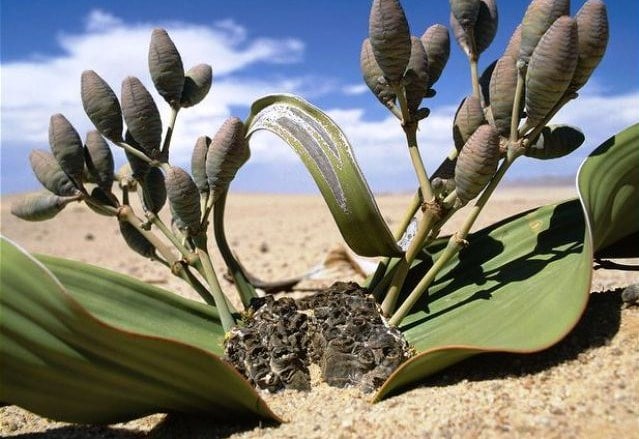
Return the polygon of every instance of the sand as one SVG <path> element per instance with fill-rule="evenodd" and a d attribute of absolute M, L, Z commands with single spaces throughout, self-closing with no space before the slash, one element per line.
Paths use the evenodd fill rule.
<path fill-rule="evenodd" d="M 352 389 L 334 389 L 318 382 L 309 393 L 289 392 L 263 396 L 273 410 L 289 422 L 279 426 L 236 424 L 206 426 L 206 437 L 260 438 L 417 437 L 639 437 L 639 307 L 625 306 L 621 300 L 621 288 L 639 281 L 638 272 L 598 270 L 594 272 L 590 303 L 579 325 L 560 343 L 544 352 L 528 355 L 494 354 L 479 356 L 444 371 L 412 390 L 373 405 L 369 396 Z M 328 211 L 317 196 L 231 194 L 227 211 L 228 239 L 251 273 L 269 280 L 297 275 L 322 262 L 329 250 L 344 245 Z M 9 215 L 9 206 L 15 195 L 1 199 L 1 233 L 31 251 L 68 257 L 126 273 L 195 299 L 195 295 L 163 268 L 130 252 L 121 239 L 114 219 L 96 215 L 81 205 L 72 205 L 53 220 L 40 223 L 23 222 Z M 158 433 L 165 416 L 160 414 L 113 426 L 79 426 L 49 421 L 14 406 L 0 408 L 0 433 L 6 437 L 41 438 L 137 438 Z M 544 187 L 540 188 L 502 188 L 495 195 L 474 229 L 523 210 L 576 196 L 572 187 Z M 378 198 L 381 210 L 391 226 L 399 221 L 409 196 L 385 195 Z M 336 268 L 329 278 L 304 282 L 301 287 L 314 288 L 328 285 L 336 280 L 363 280 L 348 265 Z M 191 423 L 185 429 L 170 433 L 174 437 L 196 437 Z M 453 231 L 460 221 L 459 215 L 443 232 Z M 214 264 L 221 273 L 223 265 L 216 254 Z M 232 286 L 223 280 L 223 288 L 231 292 Z M 639 260 L 624 261 L 637 264 Z"/>

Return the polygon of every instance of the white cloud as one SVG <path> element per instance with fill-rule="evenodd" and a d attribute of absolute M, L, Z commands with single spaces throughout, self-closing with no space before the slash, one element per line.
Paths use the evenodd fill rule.
<path fill-rule="evenodd" d="M 258 63 L 296 63 L 304 56 L 304 42 L 293 39 L 252 38 L 244 27 L 231 20 L 223 20 L 207 26 L 178 23 L 127 23 L 105 11 L 95 10 L 85 19 L 85 31 L 78 34 L 63 34 L 57 38 L 64 55 L 5 63 L 0 66 L 2 101 L 2 146 L 25 148 L 24 157 L 32 147 L 46 147 L 49 116 L 59 112 L 65 114 L 81 134 L 93 128 L 82 109 L 79 93 L 81 72 L 88 68 L 95 70 L 119 93 L 120 81 L 128 75 L 138 75 L 154 95 L 164 117 L 168 115 L 167 106 L 155 92 L 148 75 L 147 52 L 151 30 L 158 26 L 166 27 L 181 53 L 186 68 L 201 62 L 213 65 L 214 79 L 211 93 L 201 105 L 181 111 L 173 137 L 172 162 L 187 166 L 196 137 L 204 134 L 212 136 L 223 121 L 239 108 L 247 108 L 256 98 L 269 93 L 291 92 L 312 99 L 330 92 L 355 95 L 367 92 L 366 85 L 342 84 L 338 78 L 330 78 L 288 75 L 272 78 L 260 77 L 249 68 Z M 374 189 L 384 190 L 388 187 L 408 189 L 416 184 L 402 130 L 397 120 L 390 115 L 374 120 L 362 108 L 331 108 L 328 113 L 344 131 L 352 144 L 356 157 Z M 517 176 L 575 173 L 579 163 L 591 150 L 610 136 L 627 126 L 638 121 L 639 91 L 618 95 L 610 95 L 601 84 L 593 83 L 585 88 L 577 101 L 568 104 L 556 117 L 554 123 L 567 123 L 583 128 L 587 143 L 563 161 L 542 163 L 522 160 L 512 172 Z M 451 126 L 456 106 L 433 107 L 431 115 L 421 123 L 418 135 L 421 153 L 431 174 L 452 146 Z M 258 133 L 252 143 L 253 161 L 258 165 L 298 161 L 282 142 L 270 135 Z"/>
<path fill-rule="evenodd" d="M 404 133 L 397 119 L 392 114 L 380 120 L 367 120 L 362 109 L 332 109 L 327 113 L 342 129 L 350 141 L 359 164 L 364 174 L 375 191 L 383 191 L 390 187 L 408 189 L 417 184 L 407 147 Z M 427 168 L 431 172 L 437 167 L 452 145 L 452 124 L 455 108 L 447 106 L 433 109 L 429 117 L 421 122 L 418 137 L 421 154 Z"/>
<path fill-rule="evenodd" d="M 360 95 L 365 93 L 369 90 L 366 84 L 354 84 L 352 85 L 347 85 L 343 87 L 342 88 L 342 92 L 346 95 Z"/>
<path fill-rule="evenodd" d="M 110 28 L 117 27 L 123 25 L 123 21 L 117 17 L 107 12 L 98 9 L 91 11 L 86 21 L 86 31 L 97 32 L 106 30 Z"/>
<path fill-rule="evenodd" d="M 181 23 L 124 23 L 120 18 L 101 10 L 93 10 L 85 20 L 85 31 L 77 34 L 62 34 L 57 38 L 64 55 L 4 63 L 0 67 L 2 78 L 2 144 L 26 148 L 41 147 L 46 147 L 49 115 L 59 112 L 65 114 L 81 134 L 93 128 L 83 111 L 79 93 L 81 72 L 86 69 L 93 69 L 104 78 L 119 96 L 121 80 L 130 75 L 138 76 L 152 93 L 164 118 L 168 116 L 168 107 L 155 91 L 148 74 L 147 53 L 151 29 L 165 26 L 181 54 L 186 69 L 202 61 L 212 65 L 214 77 L 211 92 L 201 105 L 181 111 L 173 137 L 172 153 L 177 164 L 186 164 L 196 138 L 201 134 L 213 135 L 224 120 L 232 114 L 232 106 L 248 107 L 256 98 L 268 93 L 289 92 L 321 94 L 335 87 L 331 82 L 316 78 L 291 76 L 275 78 L 250 76 L 244 73 L 253 65 L 260 63 L 278 64 L 300 62 L 304 53 L 304 42 L 294 39 L 250 38 L 246 29 L 232 20 L 222 20 L 210 26 L 204 26 Z"/>

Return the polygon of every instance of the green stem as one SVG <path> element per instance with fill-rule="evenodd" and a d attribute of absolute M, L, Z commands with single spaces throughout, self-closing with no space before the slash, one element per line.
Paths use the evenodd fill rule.
<path fill-rule="evenodd" d="M 401 111 L 392 101 L 386 101 L 388 102 L 384 102 L 384 104 L 389 110 L 398 120 L 402 121 L 403 119 Z"/>
<path fill-rule="evenodd" d="M 504 161 L 491 181 L 475 204 L 459 231 L 451 237 L 445 250 L 414 289 L 389 320 L 389 324 L 396 326 L 400 324 L 403 319 L 428 288 L 444 265 L 466 244 L 465 238 L 468 236 L 469 231 L 505 173 L 517 157 L 509 155 Z"/>
<path fill-rule="evenodd" d="M 248 307 L 252 299 L 257 297 L 255 290 L 239 262 L 235 257 L 227 241 L 224 225 L 224 217 L 226 201 L 228 192 L 224 191 L 214 203 L 213 212 L 213 226 L 216 243 L 221 254 L 232 275 L 244 306 Z"/>
<path fill-rule="evenodd" d="M 145 229 L 143 221 L 138 218 L 131 207 L 126 205 L 120 207 L 118 214 L 118 218 L 129 223 L 139 231 L 156 249 L 165 259 L 171 266 L 179 261 L 178 260 L 170 249 L 155 233 Z"/>
<path fill-rule="evenodd" d="M 471 56 L 469 59 L 470 69 L 471 75 L 471 79 L 473 94 L 476 98 L 480 100 L 482 107 L 485 107 L 485 103 L 481 94 L 480 89 L 478 67 L 478 58 L 475 56 Z"/>
<path fill-rule="evenodd" d="M 516 86 L 512 112 L 511 116 L 510 141 L 512 143 L 516 142 L 519 136 L 518 132 L 518 128 L 520 119 L 520 108 L 522 99 L 524 99 L 524 88 L 526 71 L 526 67 L 523 65 L 518 67 L 518 76 Z"/>
<path fill-rule="evenodd" d="M 431 201 L 434 197 L 433 190 L 422 160 L 421 155 L 419 151 L 416 134 L 418 125 L 417 122 L 411 122 L 403 126 L 407 142 L 412 163 L 417 176 L 423 200 L 426 201 Z"/>
<path fill-rule="evenodd" d="M 100 211 L 104 214 L 110 216 L 118 216 L 119 212 L 119 209 L 115 207 L 107 205 L 97 203 L 90 197 L 81 196 L 76 199 L 71 199 L 67 202 L 76 201 L 82 199 L 89 205 L 90 205 L 95 209 Z"/>
<path fill-rule="evenodd" d="M 401 221 L 394 234 L 394 238 L 397 242 L 402 238 L 420 206 L 423 203 L 420 195 L 420 190 L 417 190 L 413 196 L 407 209 Z M 380 281 L 384 276 L 386 274 L 387 268 L 392 258 L 388 257 L 384 257 L 379 263 L 373 276 L 366 282 L 364 286 L 370 289 L 375 289 Z M 377 299 L 380 300 L 381 291 L 377 291 L 377 295 L 374 294 Z"/>
<path fill-rule="evenodd" d="M 127 152 L 146 162 L 151 166 L 159 166 L 161 162 L 154 160 L 149 157 L 142 151 L 130 145 L 125 142 L 117 142 L 116 145 L 121 147 Z"/>
<path fill-rule="evenodd" d="M 223 328 L 227 333 L 235 325 L 235 321 L 230 311 L 225 297 L 221 289 L 219 282 L 212 265 L 208 252 L 203 247 L 198 247 L 196 251 L 199 257 L 198 265 L 203 269 L 206 280 L 209 285 L 214 301 L 216 307 L 218 311 Z"/>
<path fill-rule="evenodd" d="M 213 296 L 199 280 L 190 270 L 188 266 L 182 266 L 180 271 L 179 276 L 189 284 L 203 299 L 206 303 L 210 305 L 215 306 L 215 300 Z"/>
<path fill-rule="evenodd" d="M 576 93 L 564 95 L 554 107 L 534 129 L 534 130 L 527 134 L 524 132 L 527 131 L 525 125 L 518 133 L 520 137 L 524 136 L 532 141 L 536 138 L 546 125 L 566 103 L 573 99 L 577 97 Z"/>
<path fill-rule="evenodd" d="M 395 270 L 391 281 L 390 288 L 382 304 L 382 310 L 385 315 L 390 315 L 394 310 L 400 292 L 412 263 L 421 250 L 424 242 L 436 221 L 438 217 L 432 209 L 426 209 L 418 227 L 416 234 L 410 244 L 404 255 L 399 261 Z"/>
<path fill-rule="evenodd" d="M 402 125 L 408 124 L 411 120 L 410 113 L 408 109 L 408 105 L 404 86 L 400 84 L 392 85 L 393 90 L 397 97 L 398 102 L 400 107 L 401 117 L 401 121 Z"/>
<path fill-rule="evenodd" d="M 171 241 L 171 242 L 182 255 L 191 266 L 192 260 L 197 256 L 184 246 L 180 239 L 172 232 L 160 218 L 159 216 L 149 211 L 146 216 L 149 221 L 156 227 L 160 230 L 165 237 Z"/>
<path fill-rule="evenodd" d="M 394 236 L 395 240 L 398 241 L 402 238 L 406 231 L 409 225 L 413 219 L 420 206 L 422 205 L 423 201 L 422 197 L 420 196 L 420 192 L 418 189 L 415 193 L 411 199 L 410 203 L 404 214 L 404 215 L 399 225 L 395 231 Z"/>
<path fill-rule="evenodd" d="M 171 112 L 169 118 L 169 122 L 167 128 L 167 130 L 163 144 L 161 152 L 162 161 L 167 162 L 169 161 L 169 149 L 177 117 L 180 107 L 175 108 L 171 106 Z"/>

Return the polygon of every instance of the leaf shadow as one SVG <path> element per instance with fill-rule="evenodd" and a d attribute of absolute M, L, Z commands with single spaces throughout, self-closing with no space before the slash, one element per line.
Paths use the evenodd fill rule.
<path fill-rule="evenodd" d="M 498 257 L 505 249 L 504 243 L 488 234 L 504 223 L 499 223 L 472 236 L 472 245 L 459 251 L 456 267 L 437 280 L 434 285 L 446 285 L 432 294 L 426 294 L 414 305 L 412 313 L 425 313 L 422 317 L 402 326 L 402 331 L 407 331 L 478 300 L 492 300 L 494 292 L 499 292 L 505 285 L 515 282 L 522 282 L 541 272 L 546 266 L 571 254 L 582 251 L 585 226 L 578 201 L 574 200 L 556 206 L 551 216 L 548 227 L 537 234 L 536 246 L 531 251 L 496 268 L 484 269 L 484 264 Z M 489 288 L 479 289 L 472 294 L 436 312 L 430 312 L 429 304 L 442 299 L 469 285 L 484 285 L 489 281 L 493 281 Z M 407 290 L 412 290 L 424 273 L 418 274 L 419 265 L 412 271 Z M 514 218 L 521 218 L 522 214 Z"/>
<path fill-rule="evenodd" d="M 176 414 L 168 414 L 148 432 L 131 430 L 119 427 L 106 425 L 71 425 L 55 428 L 42 432 L 28 433 L 12 436 L 16 439 L 63 439 L 92 437 L 104 439 L 170 439 L 174 438 L 207 439 L 219 439 L 228 437 L 235 434 L 249 431 L 257 427 L 267 427 L 276 426 L 277 424 L 257 420 L 241 422 L 235 419 L 227 419 L 228 424 L 223 421 L 190 415 Z"/>
<path fill-rule="evenodd" d="M 421 386 L 447 386 L 456 384 L 465 380 L 472 381 L 482 381 L 498 379 L 509 377 L 522 377 L 536 374 L 578 358 L 582 353 L 594 348 L 606 345 L 618 333 L 621 323 L 621 311 L 623 303 L 621 299 L 622 287 L 614 290 L 591 293 L 586 309 L 580 321 L 566 337 L 558 343 L 547 349 L 539 352 L 527 354 L 503 353 L 487 353 L 475 356 L 461 362 L 422 381 Z"/>
<path fill-rule="evenodd" d="M 145 437 L 145 433 L 107 426 L 85 425 L 70 425 L 67 426 L 49 429 L 43 432 L 26 433 L 12 436 L 15 439 L 63 439 L 76 438 L 97 437 L 105 439 L 139 439 Z"/>

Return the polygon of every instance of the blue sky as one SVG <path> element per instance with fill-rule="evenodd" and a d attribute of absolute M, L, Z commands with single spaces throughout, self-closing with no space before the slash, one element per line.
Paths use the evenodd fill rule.
<path fill-rule="evenodd" d="M 145 61 L 151 29 L 158 26 L 166 28 L 181 52 L 186 68 L 203 61 L 213 66 L 214 82 L 210 95 L 198 106 L 181 112 L 173 139 L 172 163 L 188 167 L 191 149 L 198 135 L 213 135 L 225 118 L 233 114 L 245 119 L 251 102 L 264 94 L 279 92 L 297 93 L 323 109 L 342 127 L 352 143 L 357 158 L 374 192 L 410 191 L 416 184 L 399 125 L 363 85 L 359 65 L 360 42 L 367 36 L 370 1 L 299 1 L 287 0 L 187 1 L 184 7 L 173 1 L 71 0 L 1 0 L 0 72 L 1 76 L 1 193 L 39 189 L 26 158 L 32 148 L 47 148 L 48 116 L 58 112 L 65 114 L 82 135 L 92 127 L 83 112 L 79 94 L 79 76 L 84 69 L 95 69 L 119 93 L 121 80 L 128 75 L 137 76 L 152 89 Z M 557 161 L 543 162 L 521 159 L 509 172 L 510 181 L 550 176 L 571 177 L 589 151 L 620 129 L 639 120 L 639 3 L 635 0 L 607 0 L 611 34 L 607 54 L 579 99 L 567 105 L 554 120 L 579 126 L 586 135 L 587 141 L 577 152 Z M 252 157 L 233 184 L 233 190 L 272 192 L 315 192 L 314 184 L 293 152 L 275 137 L 260 133 L 252 144 Z M 428 169 L 432 172 L 452 143 L 451 120 L 459 101 L 471 91 L 466 58 L 453 40 L 451 58 L 437 86 L 437 97 L 424 103 L 431 108 L 431 116 L 421 123 L 419 141 Z M 500 20 L 497 38 L 480 59 L 480 69 L 499 56 L 529 2 L 524 0 L 498 1 Z M 403 0 L 413 35 L 421 35 L 427 27 L 435 23 L 448 24 L 448 0 Z M 572 0 L 572 13 L 576 12 L 583 2 Z M 161 99 L 156 100 L 163 114 L 168 112 Z M 124 161 L 118 150 L 118 163 Z"/>

